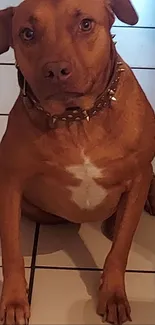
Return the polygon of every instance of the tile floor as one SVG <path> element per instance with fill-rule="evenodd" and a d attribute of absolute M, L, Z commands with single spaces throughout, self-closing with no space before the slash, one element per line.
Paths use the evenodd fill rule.
<path fill-rule="evenodd" d="M 32 305 L 32 314 L 30 322 L 32 324 L 100 324 L 101 320 L 95 313 L 96 291 L 98 284 L 100 273 L 106 254 L 110 247 L 110 243 L 102 234 L 100 230 L 100 224 L 87 224 L 80 226 L 65 226 L 49 227 L 36 225 L 23 218 L 21 226 L 23 252 L 25 259 L 26 274 L 27 278 L 30 283 L 30 290 Z M 155 218 L 151 217 L 144 213 L 135 236 L 129 258 L 127 269 L 126 278 L 127 290 L 132 309 L 133 324 L 138 325 L 155 325 Z M 153 106 L 155 109 L 155 18 L 155 0 L 132 0 L 140 16 L 139 23 L 134 27 L 127 26 L 116 20 L 113 30 L 117 35 L 118 45 L 118 49 L 120 53 L 124 58 L 129 63 Z M 6 128 L 7 120 L 7 116 L 18 94 L 18 89 L 13 54 L 11 49 L 7 54 L 0 56 L 0 136 L 1 138 Z M 6 6 L 19 4 L 20 0 L 1 0 L 0 4 L 0 8 L 5 8 Z M 2 273 L 0 268 L 0 279 L 2 284 Z"/>

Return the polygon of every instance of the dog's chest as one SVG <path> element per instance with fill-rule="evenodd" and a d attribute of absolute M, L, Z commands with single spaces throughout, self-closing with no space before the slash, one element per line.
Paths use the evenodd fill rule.
<path fill-rule="evenodd" d="M 97 141 L 94 135 L 91 136 L 93 140 L 88 141 L 78 140 L 76 145 L 71 142 L 70 138 L 65 141 L 63 136 L 60 140 L 60 138 L 51 146 L 52 150 L 50 156 L 48 156 L 48 161 L 43 166 L 44 179 L 48 189 L 49 194 L 52 190 L 53 204 L 58 206 L 55 208 L 70 206 L 70 209 L 84 210 L 90 211 L 90 213 L 98 209 L 106 207 L 113 202 L 114 198 L 112 187 L 115 182 L 113 175 L 111 177 L 111 163 L 115 166 L 113 152 L 107 153 L 107 142 L 105 138 L 101 141 Z M 109 166 L 109 160 L 110 162 L 110 169 Z M 115 205 L 115 203 L 111 205 Z"/>
<path fill-rule="evenodd" d="M 101 185 L 100 185 L 98 181 L 100 180 L 101 181 L 103 177 L 102 168 L 97 167 L 95 163 L 91 161 L 91 159 L 87 156 L 86 156 L 82 153 L 83 162 L 79 164 L 69 165 L 65 167 L 66 172 L 70 174 L 70 176 L 71 174 L 73 179 L 77 180 L 77 181 L 76 185 L 67 185 L 67 189 L 70 191 L 72 203 L 73 201 L 79 208 L 86 209 L 93 209 L 102 203 L 102 202 L 106 197 L 108 193 L 106 189 Z"/>
<path fill-rule="evenodd" d="M 57 193 L 62 193 L 62 196 L 67 198 L 71 203 L 75 204 L 78 208 L 82 209 L 93 210 L 101 204 L 107 196 L 108 192 L 104 185 L 104 180 L 103 182 L 104 174 L 104 166 L 96 163 L 96 159 L 92 158 L 92 156 L 85 154 L 83 149 L 78 153 L 76 158 L 76 152 L 73 152 L 73 156 L 71 159 L 71 155 L 68 154 L 68 158 L 66 154 L 62 155 L 62 159 L 59 157 L 57 157 L 57 162 L 53 164 L 49 162 L 47 162 L 49 169 L 51 166 L 50 177 L 48 171 L 47 174 L 49 183 L 51 178 L 53 179 L 53 186 L 55 186 L 55 192 L 57 188 Z"/>

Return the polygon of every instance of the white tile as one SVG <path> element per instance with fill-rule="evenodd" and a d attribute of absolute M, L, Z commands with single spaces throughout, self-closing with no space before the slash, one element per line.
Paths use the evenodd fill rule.
<path fill-rule="evenodd" d="M 22 253 L 24 257 L 25 265 L 27 267 L 31 265 L 31 259 L 33 247 L 34 239 L 35 225 L 36 224 L 32 222 L 25 218 L 22 218 L 21 223 L 21 239 Z M 1 248 L 0 246 L 0 266 L 2 266 Z"/>
<path fill-rule="evenodd" d="M 89 268 L 87 267 L 96 268 L 102 268 L 106 256 L 111 246 L 111 242 L 105 238 L 101 231 L 100 223 L 91 223 L 89 224 L 83 224 L 81 227 L 76 225 L 43 226 L 41 226 L 36 264 L 42 266 L 62 266 L 60 267 L 68 266 Z M 155 271 L 155 229 L 155 217 L 152 217 L 145 213 L 144 213 L 142 217 L 133 242 L 129 257 L 129 259 L 127 268 L 134 270 L 151 270 Z"/>
<path fill-rule="evenodd" d="M 153 170 L 155 174 L 155 157 L 152 162 Z"/>
<path fill-rule="evenodd" d="M 37 270 L 36 269 L 32 303 L 32 313 L 30 323 L 35 325 L 48 324 L 102 324 L 101 319 L 95 313 L 96 306 L 98 285 L 100 276 L 99 272 L 83 271 L 79 273 L 78 271 L 56 270 Z M 132 274 L 126 274 L 126 286 L 129 300 L 131 305 L 133 324 L 140 325 L 154 325 L 155 313 L 155 275 L 151 274 Z"/>
<path fill-rule="evenodd" d="M 145 93 L 153 108 L 155 109 L 155 70 L 145 70 L 135 69 L 133 71 L 135 75 L 142 87 Z"/>
<path fill-rule="evenodd" d="M 18 5 L 23 1 L 19 0 L 1 0 L 0 5 L 0 9 L 4 9 L 11 6 L 17 6 Z"/>
<path fill-rule="evenodd" d="M 153 0 L 132 0 L 132 2 L 138 14 L 139 18 L 139 20 L 136 26 L 149 27 L 155 27 L 155 21 L 154 17 L 155 7 L 155 1 Z M 115 25 L 122 26 L 120 25 L 125 25 L 125 24 L 121 22 L 117 19 L 115 23 Z"/>
<path fill-rule="evenodd" d="M 31 315 L 30 324 L 77 324 L 101 324 L 100 317 L 96 316 L 95 309 L 95 303 L 91 297 L 95 298 L 99 282 L 100 276 L 100 272 L 83 272 L 79 273 L 78 271 L 42 270 L 36 270 L 35 275 L 33 294 Z"/>
<path fill-rule="evenodd" d="M 10 50 L 6 52 L 5 53 L 0 55 L 0 63 L 15 63 L 15 59 L 13 50 L 12 49 L 8 49 Z"/>
<path fill-rule="evenodd" d="M 131 273 L 133 274 L 127 274 L 126 277 L 126 284 L 127 292 L 132 312 L 131 314 L 133 322 L 129 324 L 138 325 L 154 325 L 155 323 L 155 274 L 138 274 Z"/>
<path fill-rule="evenodd" d="M 9 51 L 1 55 L 0 56 L 0 63 L 8 63 L 13 62 L 15 61 L 14 56 L 14 54 L 12 49 L 9 50 Z M 4 9 L 11 6 L 16 6 L 18 5 L 23 1 L 19 0 L 1 0 L 0 3 L 0 10 L 3 9 Z"/>
<path fill-rule="evenodd" d="M 6 116 L 0 116 L 0 142 L 5 132 L 7 125 L 8 117 Z"/>
<path fill-rule="evenodd" d="M 19 88 L 17 80 L 17 72 L 15 67 L 14 66 L 10 66 L 0 65 L 0 109 L 0 114 L 5 114 L 9 113 L 13 106 L 18 96 L 19 92 Z"/>
<path fill-rule="evenodd" d="M 116 33 L 117 49 L 119 53 L 122 57 L 130 66 L 135 67 L 151 67 L 155 68 L 155 41 L 154 43 L 155 35 L 155 29 L 124 28 L 114 27 L 113 26 L 112 31 L 115 35 Z"/>

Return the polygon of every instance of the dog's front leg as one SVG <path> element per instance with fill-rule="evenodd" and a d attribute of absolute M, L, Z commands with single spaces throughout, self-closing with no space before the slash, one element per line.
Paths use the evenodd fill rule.
<path fill-rule="evenodd" d="M 107 322 L 115 324 L 121 324 L 129 320 L 131 320 L 130 315 L 130 307 L 126 296 L 124 279 L 128 256 L 134 234 L 140 219 L 141 214 L 146 200 L 149 188 L 152 175 L 152 171 L 151 167 L 139 174 L 136 178 L 132 183 L 128 192 L 124 193 L 120 201 L 117 213 L 116 219 L 115 232 L 112 247 L 106 259 L 103 272 L 99 293 L 99 301 L 97 310 L 98 314 L 104 317 Z"/>
<path fill-rule="evenodd" d="M 1 324 L 6 324 L 10 325 L 15 324 L 26 324 L 29 317 L 29 309 L 27 296 L 26 289 L 26 284 L 23 258 L 21 253 L 20 242 L 20 210 L 21 194 L 21 190 L 20 186 L 14 178 L 9 176 L 1 171 L 0 174 L 0 232 L 2 252 L 3 273 L 4 279 L 0 307 L 0 320 Z"/>

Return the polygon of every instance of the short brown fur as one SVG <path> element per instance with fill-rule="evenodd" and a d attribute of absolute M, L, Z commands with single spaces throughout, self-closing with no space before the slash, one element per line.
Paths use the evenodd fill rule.
<path fill-rule="evenodd" d="M 2 247 L 3 269 L 4 279 L 0 309 L 0 317 L 3 324 L 25 324 L 30 316 L 30 310 L 27 299 L 24 267 L 19 238 L 19 227 L 21 210 L 35 221 L 46 223 L 60 223 L 66 221 L 80 223 L 99 220 L 103 221 L 115 214 L 116 221 L 112 247 L 105 262 L 99 294 L 97 312 L 110 323 L 121 324 L 131 319 L 130 309 L 125 290 L 124 277 L 128 256 L 133 237 L 146 201 L 150 185 L 153 192 L 151 162 L 155 153 L 155 122 L 154 113 L 147 99 L 129 67 L 122 59 L 122 74 L 115 95 L 117 100 L 109 107 L 104 109 L 88 121 L 74 122 L 68 128 L 64 122 L 57 128 L 46 133 L 36 127 L 28 115 L 24 105 L 21 92 L 10 113 L 7 129 L 0 145 L 0 232 Z M 0 12 L 0 53 L 4 53 L 11 45 L 14 50 L 17 63 L 32 92 L 46 111 L 52 115 L 64 112 L 67 107 L 78 106 L 87 111 L 95 102 L 98 95 L 104 91 L 108 83 L 116 57 L 115 48 L 111 39 L 110 29 L 114 21 L 114 13 L 122 20 L 130 24 L 135 24 L 138 18 L 129 0 L 91 0 L 87 1 L 79 0 L 26 0 L 16 8 L 10 8 Z M 73 199 L 74 190 L 78 189 L 88 179 L 88 192 L 83 192 L 92 208 L 80 207 L 78 201 Z M 105 198 L 93 207 L 93 200 L 98 198 L 95 193 L 91 196 L 91 186 L 92 182 L 102 193 L 106 193 Z M 81 33 L 81 19 L 92 19 L 93 23 L 92 32 Z M 23 31 L 26 27 L 35 30 L 35 37 L 32 42 L 23 40 Z M 60 64 L 70 70 L 65 77 L 60 73 Z M 78 191 L 78 199 L 82 200 Z M 94 180 L 90 177 L 95 173 Z M 152 191 L 149 197 L 153 198 Z"/>

